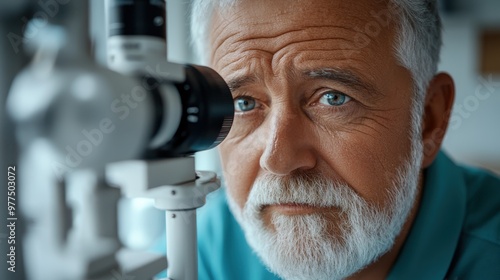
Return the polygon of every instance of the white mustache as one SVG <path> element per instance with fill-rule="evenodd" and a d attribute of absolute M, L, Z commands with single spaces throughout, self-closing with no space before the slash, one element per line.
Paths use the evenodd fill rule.
<path fill-rule="evenodd" d="M 344 209 L 352 208 L 353 204 L 360 205 L 366 205 L 366 203 L 348 184 L 333 180 L 316 173 L 301 173 L 292 176 L 282 177 L 269 174 L 260 177 L 255 183 L 249 195 L 245 208 L 250 208 L 254 211 L 267 205 L 282 204 L 304 204 L 316 207 L 338 207 Z"/>

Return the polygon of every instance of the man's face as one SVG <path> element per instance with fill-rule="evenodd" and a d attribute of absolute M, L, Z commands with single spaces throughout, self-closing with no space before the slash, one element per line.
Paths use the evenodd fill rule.
<path fill-rule="evenodd" d="M 234 123 L 230 134 L 220 147 L 222 163 L 230 201 L 240 223 L 247 223 L 267 234 L 283 237 L 283 223 L 290 223 L 293 232 L 299 222 L 307 230 L 317 221 L 322 227 L 307 232 L 305 236 L 317 234 L 337 244 L 345 244 L 346 238 L 356 227 L 349 222 L 356 219 L 352 211 L 362 216 L 371 215 L 362 211 L 380 213 L 372 223 L 395 212 L 394 193 L 405 180 L 397 180 L 397 176 L 418 177 L 418 167 L 409 171 L 407 167 L 412 149 L 411 118 L 413 89 L 410 72 L 399 64 L 395 55 L 395 19 L 385 17 L 391 15 L 386 4 L 376 1 L 335 1 L 329 0 L 299 1 L 279 0 L 242 1 L 227 10 L 215 12 L 210 37 L 212 49 L 211 66 L 221 74 L 231 87 L 236 111 Z M 408 207 L 412 206 L 416 181 L 411 179 L 409 188 Z M 340 198 L 357 200 L 357 202 L 328 202 Z M 401 224 L 392 230 L 400 232 Z M 316 254 L 302 250 L 304 255 Z M 385 16 L 377 19 L 376 14 Z"/>

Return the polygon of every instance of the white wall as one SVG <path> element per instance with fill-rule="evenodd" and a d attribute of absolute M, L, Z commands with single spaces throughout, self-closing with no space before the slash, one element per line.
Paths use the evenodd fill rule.
<path fill-rule="evenodd" d="M 479 40 L 480 32 L 485 28 L 495 28 L 500 30 L 500 0 L 483 0 L 474 2 L 474 6 L 470 7 L 470 11 L 462 11 L 457 14 L 443 16 L 443 23 L 444 27 L 443 38 L 444 43 L 439 70 L 449 72 L 455 78 L 456 96 L 454 110 L 452 114 L 452 119 L 444 145 L 445 150 L 454 158 L 459 161 L 485 167 L 500 173 L 500 75 L 491 75 L 481 76 L 479 72 L 479 53 L 480 49 Z"/>

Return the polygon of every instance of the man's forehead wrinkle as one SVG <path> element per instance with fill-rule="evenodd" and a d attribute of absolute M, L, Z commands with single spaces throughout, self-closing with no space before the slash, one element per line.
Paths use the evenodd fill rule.
<path fill-rule="evenodd" d="M 222 76 L 225 76 L 226 83 L 230 84 L 230 89 L 235 90 L 241 87 L 257 83 L 263 84 L 265 77 L 258 74 L 265 70 L 262 67 L 262 58 L 255 57 L 251 58 L 246 57 L 238 60 L 243 62 L 237 63 L 226 63 L 220 72 Z"/>
<path fill-rule="evenodd" d="M 215 53 L 225 42 L 239 34 L 241 30 L 237 29 L 227 33 L 227 29 L 235 28 L 233 26 L 241 26 L 236 22 L 245 16 L 244 14 L 237 15 L 232 13 L 230 17 L 225 17 L 218 11 L 214 13 L 213 18 L 211 22 L 212 27 L 209 35 L 211 43 L 214 47 L 212 50 L 212 62 L 215 58 Z M 215 37 L 211 37 L 214 35 L 215 33 Z"/>
<path fill-rule="evenodd" d="M 222 73 L 226 71 L 226 69 L 227 69 L 231 67 L 236 67 L 249 58 L 244 56 L 240 56 L 232 55 L 236 57 L 236 60 L 232 60 L 228 63 L 226 63 L 221 67 L 220 67 L 218 71 Z M 232 72 L 234 71 L 230 71 L 230 68 L 228 72 Z M 226 57 L 226 59 L 229 59 L 229 57 Z M 240 67 L 236 68 L 239 69 L 240 69 Z"/>
<path fill-rule="evenodd" d="M 266 30 L 257 35 L 250 35 L 246 37 L 241 38 L 240 40 L 265 39 L 278 39 L 283 36 L 288 35 L 292 38 L 296 36 L 295 32 L 302 32 L 305 34 L 309 35 L 312 33 L 319 33 L 327 38 L 331 34 L 335 34 L 335 32 L 329 33 L 331 32 L 325 32 L 325 29 L 344 29 L 350 31 L 356 31 L 352 27 L 348 27 L 340 25 L 333 25 L 319 24 L 317 25 L 305 25 L 298 28 L 283 28 L 274 32 L 271 30 Z M 268 22 L 271 24 L 275 24 L 275 22 Z M 259 23 L 253 25 L 259 25 Z"/>
<path fill-rule="evenodd" d="M 328 44 L 329 48 L 322 48 L 323 53 L 332 50 L 336 50 L 340 46 L 349 46 L 353 45 L 353 36 L 346 36 L 346 32 L 355 32 L 349 28 L 336 26 L 325 26 L 321 27 L 315 26 L 317 35 L 313 36 L 305 28 L 284 32 L 278 35 L 280 37 L 268 36 L 253 36 L 243 37 L 239 34 L 233 34 L 221 43 L 214 51 L 213 61 L 217 61 L 224 56 L 237 55 L 239 60 L 243 56 L 253 56 L 262 53 L 273 59 L 273 68 L 275 68 L 280 60 L 287 54 L 288 48 L 297 45 L 297 49 L 302 45 L 320 45 L 321 43 Z M 339 30 L 343 31 L 343 36 L 332 36 L 332 34 L 337 34 Z M 308 46 L 301 48 L 308 52 L 311 48 Z M 296 32 L 302 32 L 302 36 L 296 36 Z M 319 54 L 320 49 L 315 49 Z M 228 48 L 222 47 L 227 44 Z M 249 52 L 255 52 L 250 55 Z"/>
<path fill-rule="evenodd" d="M 230 66 L 235 66 L 243 60 L 251 60 L 263 58 L 270 58 L 274 55 L 268 51 L 260 49 L 247 49 L 243 51 L 238 49 L 234 49 L 227 52 L 228 53 L 221 54 L 217 61 L 220 61 L 224 63 L 223 67 L 220 68 L 220 71 Z"/>
<path fill-rule="evenodd" d="M 325 56 L 328 52 L 334 52 L 343 51 L 340 48 L 326 47 L 314 49 L 307 47 L 308 44 L 314 43 L 318 44 L 321 43 L 330 44 L 330 46 L 347 45 L 353 42 L 347 38 L 336 37 L 338 38 L 327 37 L 329 38 L 312 39 L 300 40 L 295 41 L 291 41 L 281 46 L 279 50 L 275 53 L 273 57 L 272 66 L 273 70 L 277 68 L 281 61 L 286 58 L 289 54 L 289 48 L 295 46 L 298 48 L 302 48 L 309 56 L 314 54 L 319 55 Z M 305 53 L 301 51 L 297 54 L 292 54 L 297 57 Z M 292 60 L 296 61 L 294 57 Z"/>
<path fill-rule="evenodd" d="M 220 34 L 218 35 L 224 34 L 226 29 L 231 28 L 235 26 L 239 26 L 239 24 L 233 22 L 240 20 L 246 16 L 243 14 L 237 15 L 239 14 L 233 14 L 232 13 L 230 17 L 225 16 L 220 13 L 220 11 L 218 11 L 214 13 L 212 21 L 212 31 L 210 31 L 214 34 Z M 218 26 L 214 26 L 216 22 Z"/>
<path fill-rule="evenodd" d="M 225 44 L 230 44 L 231 50 L 239 47 L 243 44 L 255 45 L 256 46 L 266 44 L 270 46 L 269 52 L 275 52 L 295 42 L 310 42 L 322 40 L 334 39 L 348 41 L 352 44 L 353 36 L 338 36 L 340 31 L 345 35 L 346 32 L 356 34 L 356 30 L 350 27 L 335 25 L 316 25 L 314 26 L 306 26 L 299 28 L 281 30 L 277 33 L 273 33 L 268 31 L 262 32 L 264 34 L 256 34 L 254 33 L 246 35 L 242 32 L 236 32 L 225 37 L 222 43 L 219 47 Z"/>

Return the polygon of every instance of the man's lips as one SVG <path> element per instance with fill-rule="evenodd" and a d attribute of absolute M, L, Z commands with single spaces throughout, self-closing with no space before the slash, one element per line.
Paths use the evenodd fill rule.
<path fill-rule="evenodd" d="M 263 210 L 279 213 L 285 215 L 304 215 L 317 213 L 322 212 L 331 211 L 336 207 L 320 207 L 308 204 L 294 203 L 285 203 L 281 204 L 276 204 L 264 205 Z"/>

